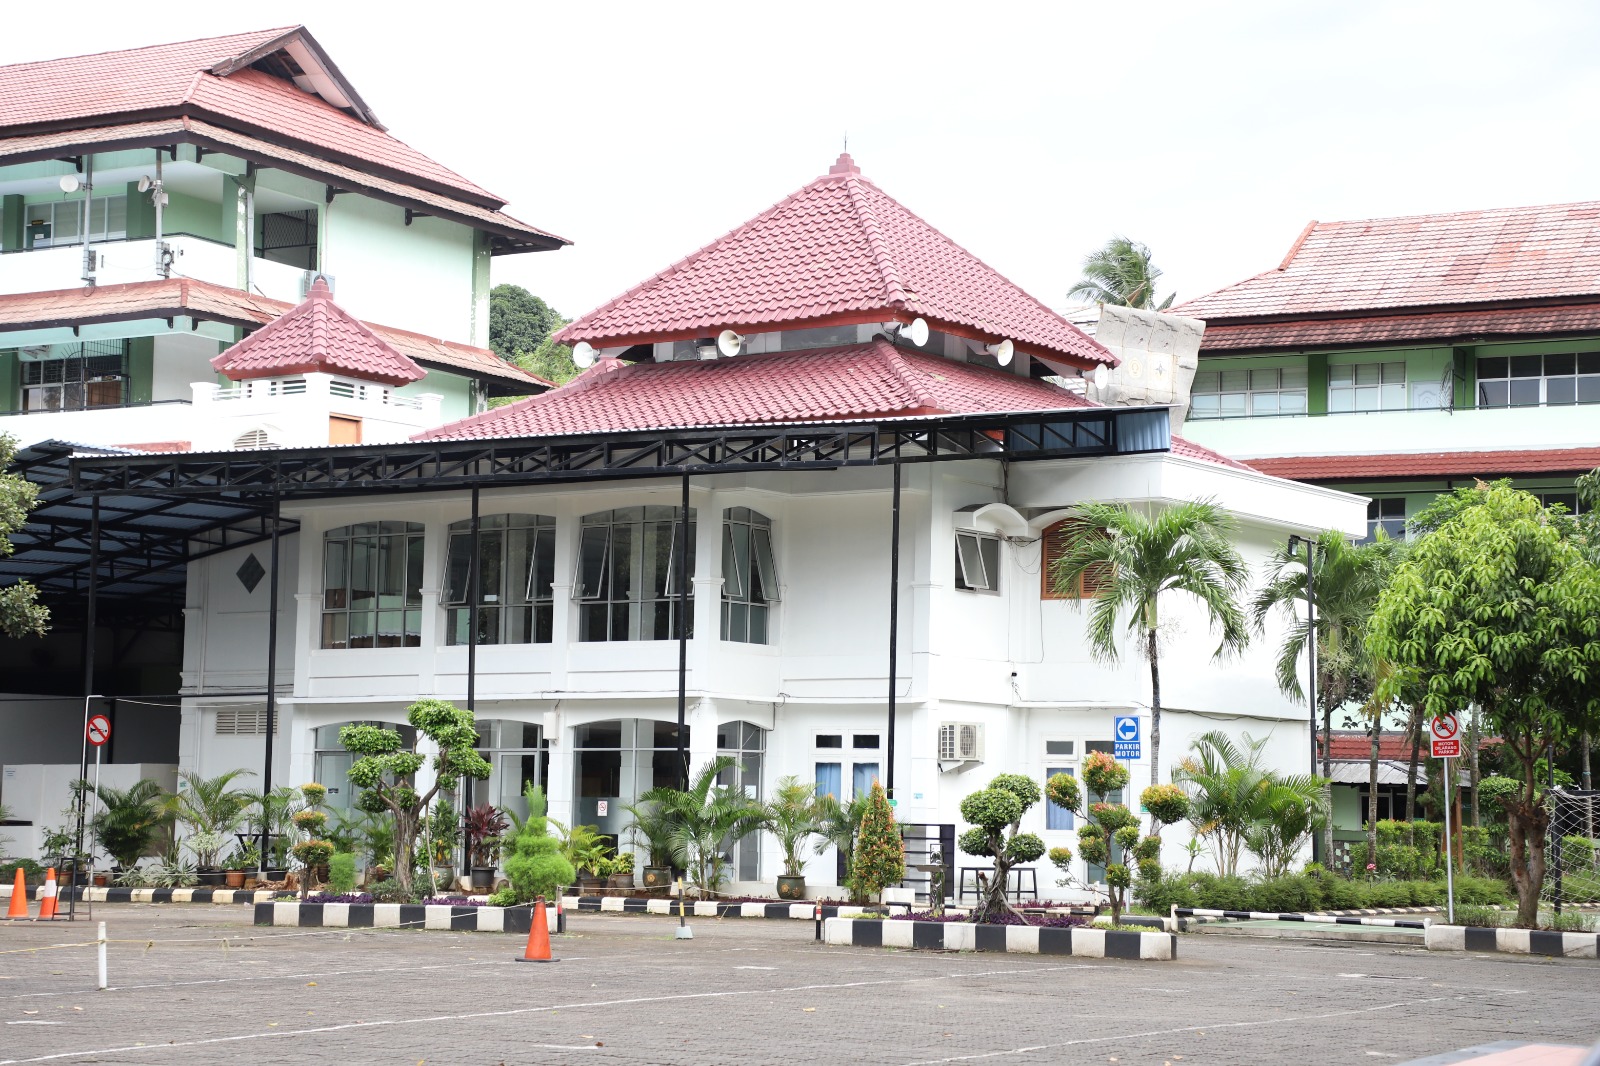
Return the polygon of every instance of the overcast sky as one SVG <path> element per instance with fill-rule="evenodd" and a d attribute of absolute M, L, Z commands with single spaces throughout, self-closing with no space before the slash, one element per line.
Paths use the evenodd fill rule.
<path fill-rule="evenodd" d="M 0 34 L 0 63 L 47 58 L 303 22 L 395 135 L 509 200 L 509 213 L 576 242 L 563 251 L 497 258 L 493 278 L 525 285 L 570 317 L 588 310 L 733 227 L 827 170 L 848 133 L 850 151 L 869 179 L 1047 303 L 1061 308 L 1085 254 L 1118 232 L 1148 243 L 1180 301 L 1276 266 L 1306 222 L 1600 198 L 1600 147 L 1593 109 L 1600 100 L 1600 6 L 1591 2 L 1004 4 L 855 3 L 402 3 L 280 2 L 245 6 L 170 0 L 154 6 L 90 0 L 48 34 Z"/>

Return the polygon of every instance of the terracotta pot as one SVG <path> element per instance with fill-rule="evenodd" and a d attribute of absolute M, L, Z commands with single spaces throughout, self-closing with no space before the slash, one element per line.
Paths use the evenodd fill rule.
<path fill-rule="evenodd" d="M 780 875 L 777 879 L 777 895 L 781 900 L 802 901 L 806 898 L 805 879 L 803 875 L 792 876 L 788 875 Z"/>
<path fill-rule="evenodd" d="M 224 872 L 224 882 L 227 888 L 238 889 L 243 887 L 246 874 L 244 870 L 230 870 Z"/>

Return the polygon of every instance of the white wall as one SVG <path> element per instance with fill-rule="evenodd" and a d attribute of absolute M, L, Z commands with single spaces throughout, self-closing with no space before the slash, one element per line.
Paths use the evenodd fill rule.
<path fill-rule="evenodd" d="M 407 227 L 404 208 L 348 194 L 327 205 L 322 252 L 323 271 L 335 277 L 335 297 L 342 307 L 360 319 L 454 341 L 469 342 L 472 324 L 472 231 L 463 225 L 435 218 L 417 218 Z"/>

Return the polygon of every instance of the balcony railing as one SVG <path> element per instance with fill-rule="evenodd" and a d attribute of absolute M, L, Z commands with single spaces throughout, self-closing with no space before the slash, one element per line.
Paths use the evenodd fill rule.
<path fill-rule="evenodd" d="M 11 251 L 0 256 L 0 294 L 49 291 L 74 288 L 83 285 L 83 245 L 71 245 Z M 238 262 L 234 245 L 187 233 L 172 233 L 163 238 L 173 252 L 169 276 L 199 280 L 229 287 L 239 287 Z M 95 258 L 94 278 L 101 285 L 159 280 L 156 258 L 156 242 L 153 238 L 117 239 L 90 242 Z M 306 272 L 300 268 L 253 256 L 250 261 L 250 290 L 263 296 L 293 304 L 302 300 L 301 286 Z"/>

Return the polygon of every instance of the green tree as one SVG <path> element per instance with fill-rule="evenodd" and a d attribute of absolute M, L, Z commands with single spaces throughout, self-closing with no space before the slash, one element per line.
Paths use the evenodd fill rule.
<path fill-rule="evenodd" d="M 898 883 L 905 878 L 904 845 L 885 792 L 880 782 L 874 779 L 859 830 L 850 875 L 852 890 L 859 896 L 871 897 L 881 893 L 884 888 Z"/>
<path fill-rule="evenodd" d="M 42 636 L 48 629 L 49 609 L 37 602 L 37 589 L 30 582 L 22 581 L 0 590 L 0 631 L 9 637 Z M 7 472 L 0 475 L 0 556 L 9 556 L 13 551 L 10 535 L 22 529 L 37 500 L 37 487 L 18 474 Z M 9 435 L 0 435 L 0 469 L 9 469 L 17 453 L 17 441 Z"/>
<path fill-rule="evenodd" d="M 1160 856 L 1162 841 L 1157 831 L 1141 838 L 1137 825 L 1138 818 L 1125 804 L 1108 802 L 1106 798 L 1127 787 L 1130 775 L 1126 766 L 1102 751 L 1089 754 L 1082 768 L 1084 786 L 1090 796 L 1099 798 L 1087 808 L 1088 822 L 1077 831 L 1081 856 L 1088 863 L 1104 867 L 1113 924 L 1119 923 L 1133 879 L 1133 865 L 1147 881 L 1161 877 Z M 1187 797 L 1173 785 L 1152 785 L 1141 792 L 1141 802 L 1151 814 L 1156 829 L 1185 817 L 1188 811 Z M 1046 782 L 1046 792 L 1052 802 L 1082 815 L 1081 797 L 1076 780 L 1067 774 L 1056 774 Z M 1074 884 L 1071 874 L 1072 852 L 1063 846 L 1049 850 L 1050 861 L 1069 876 L 1060 885 Z"/>
<path fill-rule="evenodd" d="M 801 782 L 797 776 L 789 775 L 780 779 L 764 810 L 764 827 L 772 832 L 784 858 L 784 875 L 790 877 L 802 876 L 804 872 L 803 852 L 808 841 L 819 833 L 818 804 L 814 786 Z"/>
<path fill-rule="evenodd" d="M 236 769 L 207 778 L 193 770 L 179 770 L 180 789 L 174 796 L 172 805 L 177 818 L 193 830 L 186 842 L 194 852 L 199 869 L 207 870 L 215 868 L 221 851 L 228 842 L 227 834 L 233 833 L 244 820 L 255 799 L 251 793 L 231 787 L 236 778 L 254 776 L 250 770 Z"/>
<path fill-rule="evenodd" d="M 830 793 L 817 798 L 817 810 L 820 839 L 816 845 L 816 854 L 821 855 L 831 846 L 837 849 L 839 864 L 843 871 L 841 882 L 848 890 L 853 884 L 851 875 L 858 833 L 867 808 L 868 796 L 859 794 L 847 803 L 842 803 Z M 852 902 L 862 902 L 852 889 Z"/>
<path fill-rule="evenodd" d="M 438 746 L 438 754 L 433 758 L 434 784 L 425 792 L 419 793 L 413 784 L 416 773 L 427 763 L 424 755 L 403 749 L 403 741 L 397 730 L 371 725 L 350 725 L 340 729 L 340 743 L 357 757 L 347 773 L 352 784 L 363 790 L 360 800 L 363 810 L 387 810 L 392 816 L 395 833 L 395 876 L 402 894 L 408 896 L 413 892 L 414 846 L 423 814 L 442 787 L 448 787 L 465 775 L 480 780 L 490 777 L 491 767 L 474 749 L 479 739 L 472 714 L 447 702 L 432 698 L 417 701 L 408 708 L 407 720 L 418 732 Z"/>
<path fill-rule="evenodd" d="M 734 842 L 760 827 L 765 814 L 762 804 L 735 787 L 718 783 L 718 777 L 736 765 L 731 756 L 720 756 L 701 767 L 684 790 L 663 786 L 651 789 L 639 797 L 639 804 L 656 804 L 669 824 L 667 842 L 675 864 L 687 871 L 698 893 L 703 896 L 715 893 L 726 873 L 724 851 Z"/>
<path fill-rule="evenodd" d="M 529 814 L 517 828 L 509 843 L 504 868 L 518 902 L 530 902 L 541 896 L 553 898 L 561 886 L 572 884 L 577 876 L 574 867 L 563 855 L 561 842 L 549 833 L 544 790 L 529 783 L 525 792 Z"/>
<path fill-rule="evenodd" d="M 989 922 L 1005 911 L 1016 913 L 1006 899 L 1010 871 L 1017 865 L 1034 861 L 1046 852 L 1044 843 L 1036 834 L 1020 832 L 1020 822 L 1025 812 L 1041 799 L 1041 788 L 1030 778 L 1020 774 L 1003 773 L 998 775 L 983 789 L 965 796 L 960 805 L 961 817 L 974 826 L 960 835 L 958 846 L 965 854 L 993 858 L 994 869 L 975 910 L 974 922 Z"/>
<path fill-rule="evenodd" d="M 1498 798 L 1508 816 L 1511 873 L 1519 898 L 1518 925 L 1534 927 L 1546 868 L 1545 841 L 1549 817 L 1537 762 L 1550 748 L 1566 748 L 1600 725 L 1600 569 L 1585 555 L 1570 519 L 1549 513 L 1535 498 L 1503 482 L 1460 491 L 1431 508 L 1438 523 L 1417 541 L 1380 597 L 1368 640 L 1374 653 L 1417 673 L 1425 712 L 1434 717 L 1475 704 L 1487 727 L 1502 738 L 1505 755 L 1521 772 L 1520 789 Z"/>
<path fill-rule="evenodd" d="M 1109 662 L 1118 659 L 1118 616 L 1127 614 L 1126 631 L 1142 638 L 1142 650 L 1149 664 L 1152 690 L 1150 743 L 1152 784 L 1160 784 L 1161 702 L 1158 635 L 1161 623 L 1159 607 L 1166 593 L 1183 592 L 1200 601 L 1212 628 L 1222 633 L 1216 659 L 1244 649 L 1249 637 L 1246 616 L 1239 603 L 1248 582 L 1248 568 L 1230 540 L 1236 528 L 1232 518 L 1215 502 L 1203 500 L 1158 508 L 1152 518 L 1121 504 L 1088 504 L 1079 509 L 1077 521 L 1067 529 L 1063 551 L 1054 563 L 1050 578 L 1063 593 L 1084 584 L 1096 588 L 1089 623 L 1090 646 L 1095 656 Z"/>
<path fill-rule="evenodd" d="M 81 795 L 88 791 L 96 796 L 102 808 L 90 820 L 90 827 L 98 844 L 123 869 L 132 868 L 141 858 L 155 851 L 160 834 L 171 818 L 170 806 L 165 802 L 167 796 L 156 781 L 145 778 L 124 789 L 104 783 L 97 786 L 87 781 L 79 781 L 74 789 Z"/>
<path fill-rule="evenodd" d="M 514 361 L 517 356 L 536 351 L 549 335 L 562 326 L 565 320 L 541 299 L 519 285 L 502 284 L 492 287 L 490 295 L 489 347 L 504 360 Z"/>
<path fill-rule="evenodd" d="M 1403 553 L 1403 542 L 1382 537 L 1364 544 L 1351 544 L 1346 534 L 1329 529 L 1314 541 L 1315 563 L 1317 701 L 1322 723 L 1322 777 L 1331 776 L 1330 738 L 1334 710 L 1358 701 L 1371 738 L 1369 845 L 1376 848 L 1377 757 L 1388 700 L 1375 697 L 1375 678 L 1389 666 L 1374 660 L 1366 645 L 1367 628 L 1379 596 Z M 1311 639 L 1310 622 L 1304 609 L 1307 591 L 1306 548 L 1281 545 L 1267 562 L 1266 583 L 1256 595 L 1251 612 L 1258 633 L 1274 613 L 1288 615 L 1290 622 L 1279 649 L 1275 673 L 1280 690 L 1292 699 L 1305 700 L 1299 663 Z M 1331 854 L 1331 819 L 1324 822 L 1324 854 Z"/>
<path fill-rule="evenodd" d="M 1143 310 L 1165 311 L 1172 303 L 1176 294 L 1168 294 L 1158 307 L 1155 301 L 1155 285 L 1163 273 L 1153 265 L 1151 252 L 1148 246 L 1123 236 L 1114 236 L 1101 248 L 1089 254 L 1082 264 L 1082 277 L 1068 293 L 1068 297 Z"/>
<path fill-rule="evenodd" d="M 1322 779 L 1311 775 L 1279 775 L 1261 764 L 1267 739 L 1243 734 L 1239 744 L 1223 731 L 1210 731 L 1192 741 L 1190 754 L 1180 763 L 1173 777 L 1188 790 L 1191 808 L 1188 815 L 1198 835 L 1209 840 L 1219 875 L 1237 875 L 1241 850 L 1250 849 L 1267 865 L 1282 865 L 1292 859 L 1306 838 L 1305 833 L 1319 827 L 1326 816 Z M 1304 814 L 1291 808 L 1305 807 Z"/>

